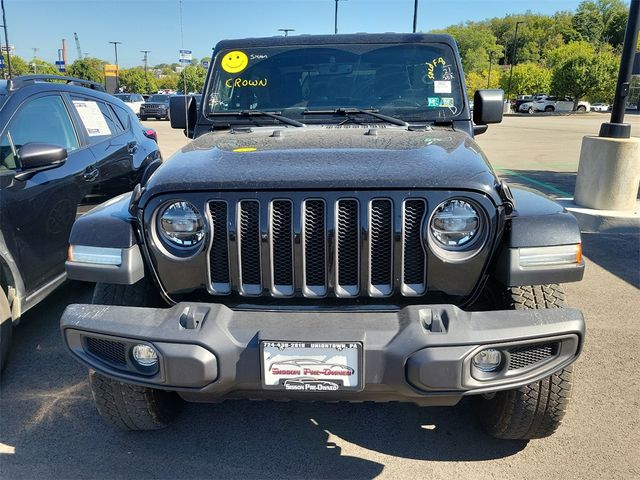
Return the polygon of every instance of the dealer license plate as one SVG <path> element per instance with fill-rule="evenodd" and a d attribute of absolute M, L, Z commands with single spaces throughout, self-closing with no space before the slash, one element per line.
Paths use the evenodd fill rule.
<path fill-rule="evenodd" d="M 340 390 L 361 390 L 362 376 L 362 344 L 357 342 L 300 342 L 260 341 L 262 368 L 263 388 L 268 389 L 307 392 L 328 392 Z"/>

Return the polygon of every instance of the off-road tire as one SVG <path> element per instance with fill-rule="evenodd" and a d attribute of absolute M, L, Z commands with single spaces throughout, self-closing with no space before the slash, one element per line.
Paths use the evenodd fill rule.
<path fill-rule="evenodd" d="M 106 377 L 94 371 L 89 371 L 89 380 L 95 404 L 99 413 L 104 420 L 119 430 L 134 431 L 156 430 L 167 427 L 179 412 L 182 402 L 177 393 L 123 383 Z"/>
<path fill-rule="evenodd" d="M 529 107 L 527 111 L 529 115 L 530 114 L 532 114 L 536 111 L 532 108 L 534 107 Z"/>
<path fill-rule="evenodd" d="M 486 396 L 478 396 L 476 405 L 479 417 L 488 433 L 496 438 L 524 440 L 543 438 L 552 435 L 560 424 L 565 414 L 572 388 L 572 367 L 570 366 L 544 379 L 514 390 L 505 391 Z M 515 287 L 508 290 L 507 299 L 510 308 L 517 310 L 549 308 L 562 308 L 566 306 L 566 296 L 559 284 Z"/>
<path fill-rule="evenodd" d="M 586 106 L 582 105 L 581 105 L 579 106 L 578 106 L 576 110 L 579 112 L 586 112 Z"/>
<path fill-rule="evenodd" d="M 146 121 L 148 117 L 146 116 L 140 116 L 140 120 L 142 121 Z"/>
<path fill-rule="evenodd" d="M 555 110 L 555 108 L 551 106 L 546 106 L 548 107 L 545 107 L 544 111 L 548 113 L 556 111 Z"/>
<path fill-rule="evenodd" d="M 98 412 L 106 422 L 122 430 L 153 430 L 166 427 L 179 412 L 182 402 L 177 393 L 124 383 L 104 376 L 90 369 L 89 380 L 94 399 Z M 95 288 L 92 303 L 96 304 L 143 307 L 161 306 L 161 300 L 153 284 L 146 277 L 133 285 L 97 284 Z"/>

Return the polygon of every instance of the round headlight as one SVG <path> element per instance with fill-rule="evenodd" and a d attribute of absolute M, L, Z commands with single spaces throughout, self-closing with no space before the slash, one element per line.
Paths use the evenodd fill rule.
<path fill-rule="evenodd" d="M 477 237 L 481 227 L 481 217 L 477 209 L 470 203 L 460 199 L 453 199 L 442 203 L 437 207 L 432 216 L 430 224 L 430 228 L 432 236 L 442 248 L 455 250 L 467 246 Z"/>
<path fill-rule="evenodd" d="M 167 206 L 162 213 L 159 220 L 159 230 L 163 238 L 171 244 L 181 247 L 192 247 L 201 242 L 205 235 L 202 217 L 198 211 L 191 203 L 184 201 L 177 201 Z"/>

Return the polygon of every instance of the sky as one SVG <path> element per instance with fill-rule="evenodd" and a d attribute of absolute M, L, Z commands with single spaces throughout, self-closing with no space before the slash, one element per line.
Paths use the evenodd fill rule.
<path fill-rule="evenodd" d="M 15 46 L 17 55 L 30 59 L 34 56 L 33 48 L 38 48 L 37 57 L 50 62 L 56 61 L 62 38 L 67 39 L 69 64 L 77 58 L 73 32 L 78 34 L 83 54 L 114 62 L 114 48 L 108 41 L 119 41 L 118 62 L 124 68 L 142 64 L 142 50 L 149 50 L 149 65 L 177 62 L 179 48 L 192 50 L 195 58 L 209 56 L 216 43 L 223 39 L 280 35 L 279 28 L 295 28 L 290 35 L 333 33 L 335 0 L 182 0 L 182 35 L 180 25 L 180 0 L 4 0 L 6 9 L 9 43 Z M 419 0 L 418 17 L 418 30 L 426 31 L 470 20 L 477 20 L 527 11 L 550 14 L 562 10 L 574 10 L 581 0 Z M 412 29 L 414 0 L 340 0 L 338 22 L 339 33 L 374 32 L 406 32 Z M 0 31 L 0 36 L 4 44 L 4 32 Z"/>

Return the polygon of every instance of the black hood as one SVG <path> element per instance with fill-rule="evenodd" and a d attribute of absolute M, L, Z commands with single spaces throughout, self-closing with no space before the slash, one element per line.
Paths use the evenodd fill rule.
<path fill-rule="evenodd" d="M 180 150 L 158 168 L 146 185 L 143 201 L 158 194 L 169 192 L 219 190 L 304 190 L 421 189 L 428 188 L 482 191 L 499 201 L 496 192 L 498 180 L 488 161 L 475 142 L 468 135 L 448 129 L 435 128 L 431 131 L 411 131 L 403 127 L 364 127 L 360 125 L 326 126 L 297 128 L 259 128 L 211 133 L 200 137 Z"/>

